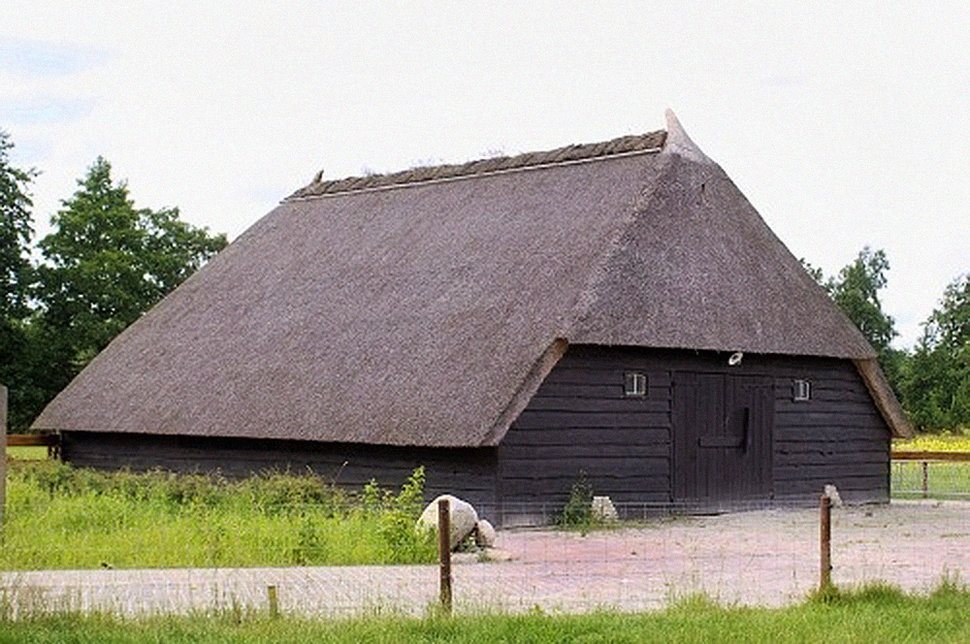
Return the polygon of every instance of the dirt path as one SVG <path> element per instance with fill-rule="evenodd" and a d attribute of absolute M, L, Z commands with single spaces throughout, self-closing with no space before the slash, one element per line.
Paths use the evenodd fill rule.
<path fill-rule="evenodd" d="M 818 582 L 818 510 L 767 510 L 715 516 L 655 520 L 642 526 L 582 534 L 542 530 L 500 532 L 497 546 L 514 556 L 512 561 L 480 563 L 472 559 L 454 566 L 455 606 L 459 611 L 541 609 L 548 612 L 573 612 L 608 607 L 632 610 L 659 608 L 675 598 L 701 591 L 723 602 L 776 606 L 799 600 Z M 44 571 L 0 573 L 3 606 L 15 614 L 36 609 L 106 610 L 126 614 L 220 610 L 267 610 L 267 586 L 277 586 L 281 610 L 311 614 L 353 614 L 379 612 L 425 613 L 437 596 L 436 566 L 283 567 L 279 568 Z M 946 575 L 965 584 L 970 577 L 970 502 L 895 502 L 891 505 L 836 509 L 833 514 L 833 582 L 846 585 L 875 580 L 888 581 L 909 590 L 929 590 Z"/>

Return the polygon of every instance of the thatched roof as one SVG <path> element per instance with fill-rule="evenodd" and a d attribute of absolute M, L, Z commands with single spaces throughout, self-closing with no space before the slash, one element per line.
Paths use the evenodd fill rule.
<path fill-rule="evenodd" d="M 538 153 L 391 174 L 312 183 L 288 198 L 110 344 L 41 414 L 34 428 L 298 439 L 403 445 L 466 446 L 496 444 L 569 343 L 681 348 L 872 359 L 874 351 L 810 278 L 720 168 L 702 155 L 671 117 L 667 131 Z"/>

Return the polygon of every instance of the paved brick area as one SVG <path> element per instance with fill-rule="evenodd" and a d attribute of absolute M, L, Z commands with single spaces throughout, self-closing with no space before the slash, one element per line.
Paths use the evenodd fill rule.
<path fill-rule="evenodd" d="M 768 510 L 714 516 L 659 519 L 637 526 L 582 535 L 545 530 L 500 531 L 498 546 L 514 558 L 507 562 L 478 562 L 475 556 L 463 555 L 454 568 L 455 607 L 460 611 L 541 609 L 548 612 L 573 612 L 603 608 L 634 610 L 658 608 L 679 597 L 702 591 L 725 603 L 781 605 L 800 599 L 818 582 L 818 510 Z M 277 586 L 281 611 L 315 615 L 345 615 L 381 612 L 425 614 L 437 599 L 437 566 L 294 567 L 284 568 L 43 571 L 0 573 L 3 603 L 14 615 L 37 609 L 105 610 L 129 615 L 166 612 L 268 610 L 268 585 Z M 889 581 L 911 591 L 931 588 L 945 575 L 965 583 L 970 577 L 970 502 L 896 502 L 889 506 L 835 509 L 833 516 L 833 581 L 842 585 L 874 580 Z"/>

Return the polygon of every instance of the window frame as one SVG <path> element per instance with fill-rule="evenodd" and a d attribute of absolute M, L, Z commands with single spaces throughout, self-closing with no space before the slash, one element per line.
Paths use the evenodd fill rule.
<path fill-rule="evenodd" d="M 632 398 L 635 397 L 641 398 L 647 396 L 649 386 L 647 374 L 639 371 L 624 371 L 624 378 L 623 387 L 624 397 Z"/>

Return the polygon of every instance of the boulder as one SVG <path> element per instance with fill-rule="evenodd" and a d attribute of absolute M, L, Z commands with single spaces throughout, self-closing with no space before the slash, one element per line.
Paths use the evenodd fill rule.
<path fill-rule="evenodd" d="M 604 521 L 614 521 L 618 520 L 618 514 L 609 496 L 594 496 L 592 500 L 591 514 L 595 520 Z"/>
<path fill-rule="evenodd" d="M 427 529 L 437 530 L 438 522 L 438 501 L 446 497 L 449 501 L 450 533 L 449 544 L 453 551 L 476 527 L 478 523 L 478 514 L 472 505 L 452 495 L 443 495 L 436 498 L 425 508 L 417 522 L 419 527 Z"/>
<path fill-rule="evenodd" d="M 496 531 L 489 521 L 482 519 L 477 522 L 475 538 L 476 545 L 482 548 L 490 548 L 494 546 L 496 535 Z"/>

